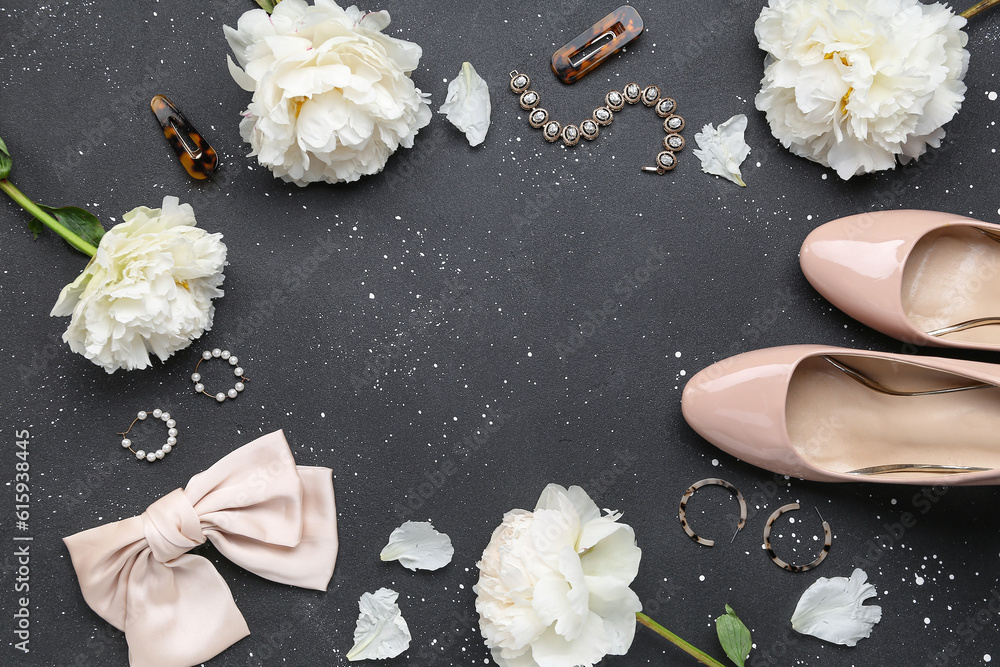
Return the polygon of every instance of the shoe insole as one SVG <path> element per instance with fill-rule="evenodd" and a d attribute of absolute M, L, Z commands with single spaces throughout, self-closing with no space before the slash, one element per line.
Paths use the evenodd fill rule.
<path fill-rule="evenodd" d="M 928 332 L 971 320 L 991 317 L 1000 318 L 1000 244 L 973 227 L 963 225 L 942 228 L 928 234 L 918 242 L 907 259 L 902 278 L 902 302 L 904 311 L 912 324 L 921 331 Z M 1000 344 L 1000 324 L 992 324 L 941 335 L 941 339 L 957 342 Z"/>
<path fill-rule="evenodd" d="M 890 396 L 866 387 L 821 357 L 803 360 L 793 373 L 786 398 L 786 425 L 792 446 L 801 457 L 817 468 L 840 472 L 881 465 L 919 464 L 978 467 L 1000 469 L 1000 386 L 924 396 Z M 860 356 L 834 355 L 835 359 L 884 386 L 897 391 L 924 391 L 976 384 L 974 380 L 916 365 Z M 901 472 L 887 475 L 889 479 L 900 481 L 920 480 L 924 473 Z M 956 479 L 964 473 L 955 473 Z"/>

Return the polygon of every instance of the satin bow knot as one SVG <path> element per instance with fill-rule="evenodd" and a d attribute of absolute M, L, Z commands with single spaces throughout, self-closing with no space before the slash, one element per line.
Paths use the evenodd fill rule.
<path fill-rule="evenodd" d="M 144 535 L 154 559 L 161 563 L 166 563 L 207 541 L 202 531 L 199 517 L 182 489 L 178 489 L 151 504 L 141 516 Z"/>
<path fill-rule="evenodd" d="M 86 602 L 98 615 L 125 632 L 131 667 L 189 667 L 207 661 L 250 633 L 227 585 L 208 559 L 186 552 L 208 540 L 229 560 L 268 580 L 325 591 L 332 575 L 337 553 L 336 517 L 331 469 L 296 465 L 283 434 L 280 430 L 245 445 L 193 477 L 184 489 L 177 489 L 151 504 L 141 515 L 64 537 Z"/>

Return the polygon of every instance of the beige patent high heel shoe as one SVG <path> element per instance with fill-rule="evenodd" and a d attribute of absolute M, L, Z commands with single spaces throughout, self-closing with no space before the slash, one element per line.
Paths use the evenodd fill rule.
<path fill-rule="evenodd" d="M 801 267 L 809 282 L 829 301 L 854 318 L 886 334 L 917 345 L 957 347 L 1000 351 L 1000 226 L 952 214 L 931 211 L 901 210 L 868 213 L 837 219 L 815 229 L 804 241 L 800 256 Z"/>
<path fill-rule="evenodd" d="M 818 481 L 902 483 L 928 485 L 969 485 L 1000 484 L 1000 368 L 994 364 L 807 345 L 762 349 L 723 360 L 697 373 L 685 387 L 681 405 L 686 421 L 706 440 L 735 456 L 772 472 Z"/>

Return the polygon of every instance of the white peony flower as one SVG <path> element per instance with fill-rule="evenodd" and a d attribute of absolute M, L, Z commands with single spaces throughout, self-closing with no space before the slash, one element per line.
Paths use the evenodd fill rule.
<path fill-rule="evenodd" d="M 743 139 L 748 120 L 744 114 L 739 114 L 720 124 L 717 129 L 710 124 L 706 124 L 701 131 L 694 136 L 699 148 L 694 150 L 695 156 L 699 158 L 704 172 L 726 178 L 743 187 L 747 186 L 742 178 L 740 166 L 750 152 L 750 148 Z"/>
<path fill-rule="evenodd" d="M 617 521 L 621 514 L 609 512 L 604 516 L 581 487 L 564 488 L 551 483 L 542 493 L 534 512 L 513 509 L 494 532 L 478 566 L 481 575 L 473 590 L 477 593 L 476 608 L 480 616 L 480 627 L 496 663 L 502 667 L 541 667 L 592 666 L 608 654 L 625 655 L 633 640 L 637 613 L 642 606 L 629 585 L 637 574 L 641 555 L 632 528 Z"/>
<path fill-rule="evenodd" d="M 850 577 L 820 578 L 803 593 L 791 618 L 792 627 L 798 632 L 814 636 L 832 643 L 850 646 L 855 646 L 858 640 L 870 637 L 873 626 L 881 620 L 883 610 L 877 605 L 863 606 L 864 601 L 877 595 L 874 586 L 866 583 L 867 575 L 862 569 L 855 569 Z"/>
<path fill-rule="evenodd" d="M 139 207 L 123 215 L 124 221 L 105 233 L 95 255 L 80 276 L 62 290 L 50 315 L 73 317 L 62 338 L 71 348 L 111 373 L 118 369 L 143 369 L 150 365 L 150 351 L 164 361 L 176 351 L 185 348 L 212 325 L 214 310 L 211 300 L 220 296 L 227 250 L 220 234 L 210 234 L 197 227 L 191 205 L 178 203 L 177 197 L 165 197 L 161 209 Z"/>
<path fill-rule="evenodd" d="M 430 522 L 420 522 L 406 521 L 392 532 L 387 544 L 380 553 L 380 560 L 385 561 L 397 560 L 408 569 L 438 570 L 451 562 L 454 550 L 450 537 L 436 530 Z"/>
<path fill-rule="evenodd" d="M 374 593 L 364 593 L 359 601 L 360 612 L 354 635 L 354 645 L 347 655 L 349 661 L 372 659 L 384 659 L 393 658 L 403 653 L 409 646 L 412 636 L 396 602 L 399 594 L 391 589 L 381 588 Z"/>
<path fill-rule="evenodd" d="M 452 124 L 466 134 L 470 146 L 477 146 L 483 142 L 491 122 L 491 103 L 488 85 L 469 62 L 464 62 L 462 69 L 458 76 L 449 83 L 446 100 L 439 109 L 439 113 L 444 113 Z"/>
<path fill-rule="evenodd" d="M 428 124 L 431 114 L 426 95 L 414 86 L 409 74 L 417 67 L 422 51 L 417 44 L 383 35 L 381 31 L 391 22 L 387 11 L 362 13 L 354 5 L 345 10 L 331 0 L 316 0 L 314 7 L 301 0 L 282 0 L 269 16 L 262 8 L 246 12 L 239 20 L 237 30 L 225 25 L 225 35 L 242 69 L 229 59 L 230 73 L 239 85 L 254 94 L 239 129 L 261 165 L 268 166 L 276 177 L 303 186 L 316 181 L 347 182 L 381 171 L 390 155 L 400 146 L 411 148 L 417 131 Z"/>
<path fill-rule="evenodd" d="M 916 0 L 770 0 L 756 21 L 755 32 L 761 49 L 767 52 L 762 88 L 756 98 L 756 107 L 765 113 L 773 134 L 791 152 L 835 169 L 841 178 L 894 167 L 897 156 L 904 163 L 923 154 L 929 145 L 937 148 L 945 135 L 943 127 L 960 109 L 966 89 L 963 79 L 968 65 L 967 36 L 961 29 L 967 21 L 942 4 L 922 4 Z"/>

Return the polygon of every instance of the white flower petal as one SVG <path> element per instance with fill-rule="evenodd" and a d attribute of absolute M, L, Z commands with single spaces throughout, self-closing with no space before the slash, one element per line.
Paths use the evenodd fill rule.
<path fill-rule="evenodd" d="M 603 618 L 609 641 L 607 654 L 622 655 L 626 654 L 634 638 L 636 622 L 635 614 L 643 609 L 637 595 L 629 588 L 621 586 L 620 580 L 616 577 L 587 577 L 586 582 L 590 596 L 589 603 L 591 611 Z"/>
<path fill-rule="evenodd" d="M 589 522 L 600 517 L 601 513 L 598 507 L 582 488 L 578 486 L 572 486 L 567 489 L 557 484 L 548 484 L 536 503 L 536 509 L 563 509 L 567 500 L 575 508 L 582 523 Z"/>
<path fill-rule="evenodd" d="M 466 134 L 470 146 L 477 146 L 483 142 L 491 122 L 491 103 L 488 85 L 469 62 L 464 62 L 460 74 L 449 83 L 447 97 L 438 111 L 447 115 L 449 122 Z"/>
<path fill-rule="evenodd" d="M 248 75 L 234 62 L 230 56 L 227 56 L 227 62 L 229 71 L 234 80 L 240 87 L 249 92 L 253 92 L 256 87 L 256 81 Z"/>
<path fill-rule="evenodd" d="M 559 556 L 563 549 L 568 548 L 576 551 L 580 530 L 580 524 L 579 517 L 566 499 L 566 507 L 563 511 L 557 510 L 536 510 L 530 532 L 537 558 L 549 568 L 555 570 L 559 568 Z"/>
<path fill-rule="evenodd" d="M 496 649 L 492 649 L 491 654 L 498 667 L 538 667 L 538 663 L 536 663 L 531 654 L 530 649 L 516 655 L 512 655 L 504 656 L 502 651 Z"/>
<path fill-rule="evenodd" d="M 354 20 L 356 25 L 360 26 L 367 29 L 380 32 L 389 25 L 391 20 L 389 12 L 385 10 L 361 13 L 356 6 L 351 6 L 346 10 L 348 15 Z"/>
<path fill-rule="evenodd" d="M 618 530 L 612 532 L 591 547 L 580 557 L 584 573 L 589 576 L 609 576 L 617 579 L 626 586 L 637 576 L 642 551 L 637 547 L 633 530 L 628 524 L 614 523 Z"/>
<path fill-rule="evenodd" d="M 626 525 L 617 523 L 618 518 L 620 518 L 620 514 L 609 514 L 604 516 L 598 516 L 582 524 L 579 541 L 577 547 L 579 552 L 589 549 L 600 542 L 604 540 L 613 533 L 623 529 L 627 529 Z"/>
<path fill-rule="evenodd" d="M 406 521 L 392 532 L 388 542 L 381 552 L 380 557 L 383 562 L 397 560 L 406 568 L 412 570 L 422 569 L 427 570 L 437 570 L 451 562 L 454 550 L 449 536 L 437 531 L 430 522 L 420 522 Z"/>
<path fill-rule="evenodd" d="M 399 655 L 409 647 L 411 636 L 406 623 L 402 616 L 396 601 L 398 593 L 386 588 L 381 588 L 373 594 L 366 591 L 359 600 L 360 613 L 354 635 L 354 645 L 347 655 L 348 660 L 381 659 L 393 658 Z"/>
<path fill-rule="evenodd" d="M 873 585 L 865 583 L 868 575 L 860 569 L 855 569 L 850 577 L 820 578 L 803 593 L 791 618 L 792 628 L 801 633 L 811 635 L 836 644 L 855 646 L 858 640 L 869 637 L 873 626 L 881 620 L 882 608 L 875 605 L 863 605 L 864 601 L 877 595 Z"/>
<path fill-rule="evenodd" d="M 589 595 L 579 557 L 571 548 L 565 547 L 559 554 L 559 570 L 552 572 L 536 583 L 533 594 L 533 605 L 542 621 L 548 625 L 552 625 L 556 633 L 570 640 L 577 639 L 589 614 Z"/>
<path fill-rule="evenodd" d="M 602 619 L 595 613 L 589 613 L 581 631 L 575 639 L 570 640 L 558 634 L 554 629 L 550 629 L 531 645 L 531 655 L 539 667 L 589 667 L 598 663 L 608 652 L 610 641 Z"/>
<path fill-rule="evenodd" d="M 741 186 L 746 185 L 742 178 L 740 166 L 750 152 L 750 147 L 744 142 L 744 133 L 747 126 L 747 117 L 743 114 L 739 114 L 720 124 L 717 129 L 710 124 L 705 125 L 701 131 L 694 136 L 700 150 L 695 148 L 694 153 L 701 162 L 703 172 L 723 177 Z"/>

